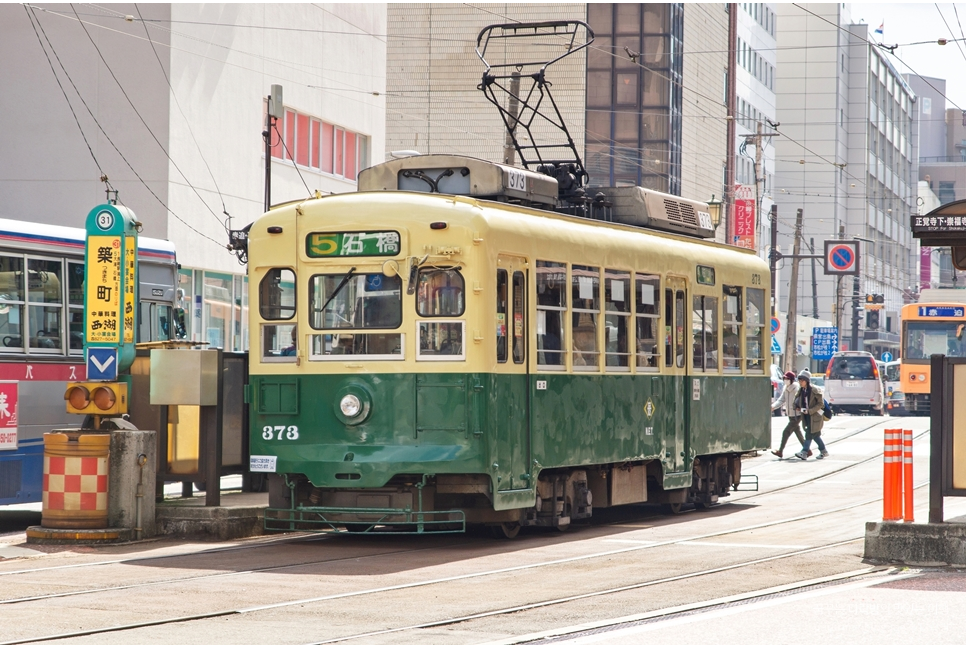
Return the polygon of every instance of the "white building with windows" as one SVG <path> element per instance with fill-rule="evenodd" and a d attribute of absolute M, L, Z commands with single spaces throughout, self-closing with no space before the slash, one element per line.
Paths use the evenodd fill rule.
<path fill-rule="evenodd" d="M 245 269 L 227 249 L 227 228 L 240 229 L 263 213 L 266 166 L 264 137 L 266 98 L 273 84 L 282 85 L 285 111 L 274 132 L 269 163 L 273 204 L 303 198 L 316 193 L 354 191 L 358 172 L 370 163 L 382 161 L 385 146 L 386 6 L 382 4 L 179 4 L 0 5 L 0 109 L 9 122 L 0 135 L 0 217 L 82 228 L 89 209 L 106 200 L 102 175 L 144 225 L 143 234 L 172 241 L 177 250 L 189 338 L 233 351 L 247 349 Z"/>
<path fill-rule="evenodd" d="M 760 214 L 767 213 L 773 201 L 772 190 L 775 171 L 775 149 L 772 134 L 776 133 L 772 125 L 776 122 L 776 99 L 775 90 L 777 57 L 776 44 L 777 16 L 774 4 L 760 3 L 738 3 L 737 42 L 736 52 L 737 64 L 736 84 L 737 106 L 735 177 L 736 183 L 752 189 L 748 192 L 755 197 L 757 209 L 756 247 L 760 250 L 765 246 L 762 237 L 769 233 L 762 223 L 768 219 Z M 757 151 L 758 143 L 759 123 L 761 127 L 761 152 Z"/>
<path fill-rule="evenodd" d="M 819 266 L 816 284 L 818 317 L 836 320 L 844 341 L 853 336 L 851 294 L 882 294 L 885 298 L 885 314 L 878 328 L 866 329 L 864 311 L 859 311 L 858 348 L 878 353 L 898 346 L 898 312 L 904 302 L 904 294 L 918 284 L 918 243 L 911 237 L 910 218 L 916 211 L 918 168 L 918 115 L 916 94 L 891 63 L 886 53 L 871 42 L 868 24 L 852 24 L 847 4 L 779 4 L 777 114 L 783 136 L 776 138 L 775 200 L 779 207 L 779 243 L 784 252 L 792 247 L 796 209 L 804 210 L 803 241 L 816 240 L 816 252 L 822 254 L 822 241 L 842 236 L 860 239 L 860 275 L 856 286 L 850 277 L 825 276 Z M 799 312 L 808 312 L 813 290 L 809 264 L 802 262 L 799 274 Z M 788 284 L 790 261 L 785 260 L 778 283 Z"/>

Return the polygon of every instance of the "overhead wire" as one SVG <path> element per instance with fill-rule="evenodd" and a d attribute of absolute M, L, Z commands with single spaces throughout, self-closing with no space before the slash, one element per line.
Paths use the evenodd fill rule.
<path fill-rule="evenodd" d="M 178 100 L 177 95 L 161 60 L 147 27 L 143 22 L 143 18 L 136 2 L 134 6 L 145 30 L 146 36 L 164 77 L 173 99 L 184 121 L 189 134 L 208 172 L 217 193 L 221 201 L 222 209 L 226 219 L 223 223 L 226 233 L 230 231 L 230 225 L 231 217 L 228 212 L 224 199 L 213 172 L 207 160 L 204 155 L 191 127 L 190 122 L 185 114 L 183 109 Z"/>
<path fill-rule="evenodd" d="M 63 74 L 67 78 L 82 104 L 97 127 L 134 175 L 153 197 L 174 217 L 194 232 L 220 245 L 222 244 L 208 236 L 186 222 L 168 207 L 140 175 L 108 134 L 94 114 L 63 64 L 38 17 L 34 12 L 33 8 L 25 7 L 32 14 L 33 20 L 43 37 L 40 47 L 44 48 L 44 41 L 56 59 Z M 56 72 L 52 66 L 52 71 L 57 78 Z M 65 99 L 70 102 L 65 92 Z M 81 128 L 82 136 L 86 139 Z M 104 175 L 102 170 L 102 178 Z"/>

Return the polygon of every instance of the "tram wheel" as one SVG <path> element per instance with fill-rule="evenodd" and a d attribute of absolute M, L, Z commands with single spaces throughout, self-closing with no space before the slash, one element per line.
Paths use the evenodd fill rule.
<path fill-rule="evenodd" d="M 709 509 L 712 505 L 710 503 L 700 502 L 695 502 L 694 504 L 696 509 L 703 510 Z"/>
<path fill-rule="evenodd" d="M 494 538 L 505 539 L 513 539 L 517 537 L 521 529 L 520 523 L 516 522 L 506 522 L 489 526 L 490 533 Z"/>
<path fill-rule="evenodd" d="M 675 515 L 680 514 L 682 509 L 682 503 L 677 502 L 675 503 L 665 503 L 661 505 L 662 512 L 666 514 Z"/>

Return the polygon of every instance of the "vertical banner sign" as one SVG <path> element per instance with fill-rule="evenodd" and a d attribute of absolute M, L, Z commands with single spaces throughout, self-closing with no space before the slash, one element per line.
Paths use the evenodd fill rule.
<path fill-rule="evenodd" d="M 88 247 L 91 253 L 88 259 L 87 276 L 87 343 L 119 343 L 120 337 L 122 251 L 122 236 L 88 236 Z"/>
<path fill-rule="evenodd" d="M 134 327 L 136 300 L 135 288 L 136 284 L 136 238 L 128 234 L 125 238 L 124 251 L 124 260 L 126 280 L 124 286 L 123 335 L 123 343 L 128 344 L 134 344 Z"/>
<path fill-rule="evenodd" d="M 18 381 L 0 381 L 0 451 L 7 450 L 16 450 L 18 446 Z"/>
<path fill-rule="evenodd" d="M 735 197 L 733 245 L 739 247 L 756 250 L 756 221 L 754 187 L 736 184 Z"/>

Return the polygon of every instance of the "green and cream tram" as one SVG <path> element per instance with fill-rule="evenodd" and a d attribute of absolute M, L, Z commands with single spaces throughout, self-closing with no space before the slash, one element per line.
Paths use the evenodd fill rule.
<path fill-rule="evenodd" d="M 422 156 L 389 162 L 362 172 L 359 193 L 328 196 L 273 208 L 250 227 L 248 247 L 253 342 L 250 382 L 252 470 L 271 473 L 268 529 L 369 530 L 380 526 L 419 532 L 460 530 L 468 523 L 484 523 L 510 536 L 527 524 L 565 528 L 573 520 L 590 516 L 594 508 L 648 501 L 679 508 L 682 503 L 711 504 L 739 483 L 742 456 L 770 446 L 766 331 L 768 266 L 752 253 L 676 233 L 559 214 L 546 208 L 557 192 L 552 178 L 464 157 Z M 649 210 L 650 221 L 710 231 L 696 202 L 635 188 L 614 199 L 613 220 L 623 219 L 621 210 Z"/>

